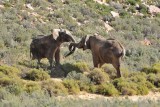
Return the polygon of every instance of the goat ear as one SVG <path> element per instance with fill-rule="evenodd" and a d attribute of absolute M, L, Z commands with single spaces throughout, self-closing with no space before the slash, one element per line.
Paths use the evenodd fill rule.
<path fill-rule="evenodd" d="M 84 46 L 87 47 L 87 42 L 90 36 L 88 34 L 85 38 Z"/>
<path fill-rule="evenodd" d="M 56 40 L 58 38 L 60 30 L 58 29 L 53 29 L 52 34 L 54 39 Z"/>

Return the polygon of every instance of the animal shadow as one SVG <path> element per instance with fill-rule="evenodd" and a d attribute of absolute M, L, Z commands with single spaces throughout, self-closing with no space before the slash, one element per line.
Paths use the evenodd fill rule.
<path fill-rule="evenodd" d="M 17 63 L 20 65 L 24 66 L 28 68 L 37 68 L 37 62 L 35 61 L 28 60 L 24 60 L 20 62 Z M 47 70 L 49 65 L 47 64 L 41 63 L 40 66 L 40 68 L 44 69 L 42 70 Z"/>
<path fill-rule="evenodd" d="M 69 72 L 73 71 L 80 72 L 79 68 L 78 68 L 75 66 L 69 63 L 65 63 L 65 64 L 58 66 L 53 67 L 51 70 L 51 74 L 50 74 L 52 78 L 65 78 Z"/>

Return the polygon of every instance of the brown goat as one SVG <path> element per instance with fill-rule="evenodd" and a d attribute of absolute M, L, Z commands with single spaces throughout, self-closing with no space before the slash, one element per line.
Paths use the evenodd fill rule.
<path fill-rule="evenodd" d="M 79 43 L 72 43 L 70 44 L 69 49 L 72 53 L 74 52 L 76 47 L 78 48 L 82 48 L 83 50 L 90 49 L 92 53 L 94 67 L 100 67 L 105 63 L 111 63 L 117 71 L 117 77 L 121 77 L 120 66 L 120 58 L 124 56 L 125 54 L 125 50 L 124 48 L 117 40 L 113 39 L 107 39 L 107 40 L 104 38 L 98 35 L 93 35 L 95 36 L 87 36 L 83 37 Z M 65 56 L 67 56 L 71 55 L 69 54 L 67 55 Z"/>
<path fill-rule="evenodd" d="M 60 64 L 60 47 L 63 42 L 75 42 L 75 41 L 70 33 L 69 33 L 65 31 L 63 31 L 59 29 L 54 29 L 52 34 L 51 34 L 47 36 L 39 35 L 38 37 L 34 38 L 33 39 L 30 45 L 30 54 L 32 58 L 32 59 L 36 59 L 38 60 L 37 64 L 37 68 L 39 68 L 40 62 L 42 58 L 47 58 L 49 60 L 50 66 L 51 68 L 52 66 L 53 60 L 53 56 L 55 59 L 56 65 L 59 64 Z"/>

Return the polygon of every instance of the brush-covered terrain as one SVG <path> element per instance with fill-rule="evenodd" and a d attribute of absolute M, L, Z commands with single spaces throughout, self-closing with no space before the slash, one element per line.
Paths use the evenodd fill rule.
<path fill-rule="evenodd" d="M 159 95 L 156 99 L 149 97 L 146 99 L 141 98 L 135 101 L 129 99 L 129 96 L 138 95 L 144 96 L 150 93 L 159 93 L 160 89 L 160 11 L 160 0 L 101 0 L 80 0 L 0 0 L 0 106 L 3 107 L 85 107 L 160 107 Z M 46 35 L 51 34 L 51 30 L 61 28 L 69 30 L 72 34 L 78 43 L 84 35 L 97 33 L 107 38 L 115 38 L 123 44 L 126 50 L 126 55 L 122 60 L 121 64 L 122 78 L 116 78 L 116 71 L 111 64 L 104 64 L 101 68 L 93 68 L 91 52 L 88 50 L 84 51 L 80 49 L 70 56 L 66 58 L 63 57 L 69 52 L 68 47 L 69 43 L 64 43 L 61 47 L 61 60 L 62 68 L 56 68 L 48 69 L 49 64 L 47 59 L 42 59 L 42 66 L 40 69 L 36 69 L 37 61 L 30 58 L 30 44 L 33 38 L 41 34 Z M 98 95 L 103 95 L 97 98 L 79 97 L 82 93 Z M 120 96 L 124 98 L 119 98 Z"/>

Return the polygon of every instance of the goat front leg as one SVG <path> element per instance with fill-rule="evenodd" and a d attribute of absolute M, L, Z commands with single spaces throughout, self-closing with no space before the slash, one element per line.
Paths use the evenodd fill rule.
<path fill-rule="evenodd" d="M 99 60 L 97 56 L 95 56 L 97 55 L 92 52 L 93 63 L 94 67 L 98 67 L 96 68 L 100 67 L 98 66 L 99 64 Z"/>
<path fill-rule="evenodd" d="M 60 48 L 58 48 L 55 53 L 55 58 L 56 66 L 59 66 L 60 64 Z"/>

